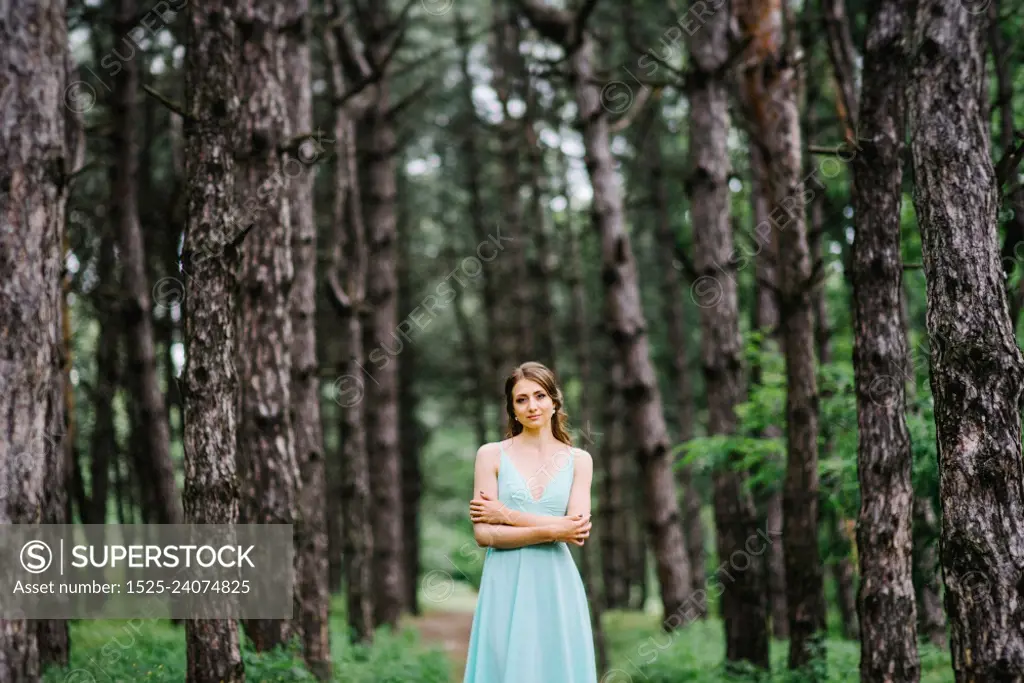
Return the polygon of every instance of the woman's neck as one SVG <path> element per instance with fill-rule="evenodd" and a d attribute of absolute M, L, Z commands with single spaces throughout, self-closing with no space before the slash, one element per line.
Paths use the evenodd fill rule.
<path fill-rule="evenodd" d="M 543 451 L 561 442 L 556 439 L 549 428 L 533 429 L 524 428 L 522 432 L 514 437 L 516 442 L 528 449 Z"/>

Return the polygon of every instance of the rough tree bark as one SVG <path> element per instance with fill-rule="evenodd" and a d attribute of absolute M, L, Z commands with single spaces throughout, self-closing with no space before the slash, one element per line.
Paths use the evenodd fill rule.
<path fill-rule="evenodd" d="M 234 152 L 240 103 L 235 78 L 238 61 L 236 49 L 238 10 L 234 0 L 211 0 L 202 4 L 192 3 L 188 6 L 185 86 L 186 110 L 192 122 L 186 127 L 186 169 L 188 208 L 182 258 L 185 286 L 184 334 L 186 363 L 184 371 L 184 445 L 185 481 L 183 498 L 185 523 L 232 524 L 238 522 L 238 482 L 236 476 L 236 399 L 239 389 L 235 366 L 236 360 L 235 313 L 238 254 L 232 243 L 236 238 Z M 188 683 L 243 683 L 245 678 L 236 619 L 186 621 Z"/>
<path fill-rule="evenodd" d="M 0 132 L 0 271 L 5 275 L 0 281 L 0 347 L 0 524 L 44 523 L 49 470 L 48 463 L 55 456 L 53 442 L 62 443 L 61 434 L 53 434 L 55 389 L 60 385 L 62 235 L 64 230 L 68 175 L 73 169 L 65 135 L 65 108 L 68 43 L 64 1 L 28 1 L 9 6 L 0 25 L 0 93 L 0 116 L 5 123 Z M 37 682 L 41 670 L 37 624 L 23 619 L 0 619 L 0 679 L 7 683 Z"/>
<path fill-rule="evenodd" d="M 300 555 L 298 627 L 302 635 L 304 659 L 312 672 L 322 680 L 330 679 L 331 669 L 328 612 L 330 595 L 327 584 L 326 478 L 319 395 L 319 368 L 316 339 L 316 298 L 317 235 L 313 198 L 314 164 L 323 150 L 310 138 L 293 150 L 288 159 L 288 199 L 292 231 L 292 252 L 294 275 L 289 304 L 293 336 L 291 350 L 291 412 L 296 465 L 299 473 L 296 536 Z M 309 42 L 310 22 L 308 0 L 298 0 L 287 5 L 288 12 L 283 21 L 283 61 L 290 127 L 294 135 L 313 132 L 311 59 Z"/>
<path fill-rule="evenodd" d="M 855 387 L 858 417 L 858 477 L 862 496 L 856 533 L 861 580 L 858 595 L 861 647 L 861 676 L 864 681 L 919 680 L 920 666 L 916 643 L 916 615 L 912 576 L 912 453 L 905 417 L 906 400 L 903 377 L 906 359 L 906 343 L 901 314 L 902 263 L 900 241 L 900 225 L 905 127 L 908 18 L 898 0 L 877 0 L 871 4 L 864 57 L 864 73 L 859 113 L 859 147 L 852 161 L 856 228 L 852 251 Z"/>
<path fill-rule="evenodd" d="M 688 49 L 696 75 L 689 90 L 690 101 L 689 124 L 690 148 L 688 193 L 694 229 L 696 279 L 690 291 L 700 311 L 701 333 L 701 363 L 707 389 L 709 435 L 735 435 L 738 426 L 735 408 L 745 394 L 742 339 L 740 334 L 737 282 L 732 271 L 735 253 L 731 228 L 727 180 L 729 168 L 727 137 L 729 127 L 728 92 L 721 71 L 729 57 L 728 15 L 725 11 L 715 13 L 688 41 Z M 748 551 L 748 544 L 757 538 L 757 514 L 743 475 L 726 462 L 713 472 L 713 495 L 718 556 L 723 565 L 738 553 L 745 556 L 750 566 L 728 570 L 731 581 L 723 583 L 720 611 L 725 625 L 727 663 L 744 661 L 763 669 L 769 668 L 769 638 L 767 623 L 764 561 L 761 554 Z"/>
<path fill-rule="evenodd" d="M 655 559 L 663 607 L 663 629 L 671 631 L 686 623 L 687 603 L 692 596 L 690 569 L 680 518 L 661 398 L 649 352 L 645 319 L 640 300 L 637 268 L 624 223 L 622 196 L 610 147 L 608 113 L 602 105 L 600 80 L 596 78 L 596 42 L 584 29 L 588 4 L 579 15 L 541 5 L 535 0 L 519 0 L 530 21 L 541 35 L 564 46 L 568 53 L 590 180 L 594 193 L 594 222 L 601 239 L 602 270 L 605 287 L 605 318 L 624 368 L 623 386 L 630 430 L 645 495 L 647 534 Z"/>
<path fill-rule="evenodd" d="M 998 194 L 983 120 L 987 105 L 979 97 L 984 71 L 985 14 L 971 13 L 957 0 L 921 0 L 916 10 L 909 101 L 910 136 L 915 184 L 914 200 L 922 236 L 922 250 L 928 300 L 927 314 L 942 507 L 941 555 L 955 681 L 1024 681 L 1024 584 L 1024 474 L 1022 470 L 1020 409 L 1024 364 L 1009 317 L 996 233 Z"/>
<path fill-rule="evenodd" d="M 237 318 L 237 364 L 239 376 L 238 472 L 241 488 L 239 521 L 249 524 L 294 524 L 298 479 L 291 415 L 292 329 L 288 300 L 294 276 L 291 249 L 292 227 L 286 173 L 283 153 L 293 133 L 289 117 L 286 79 L 294 77 L 284 73 L 282 36 L 285 18 L 284 7 L 272 0 L 244 0 L 239 7 L 239 24 L 260 29 L 240 31 L 240 59 L 238 65 L 238 88 L 242 103 L 239 120 L 236 192 L 239 202 L 237 230 L 247 231 L 241 244 L 242 261 L 239 276 L 239 312 Z M 265 651 L 288 642 L 295 630 L 291 619 L 246 619 L 243 623 L 256 651 Z M 303 553 L 296 553 L 295 560 L 300 561 Z"/>
<path fill-rule="evenodd" d="M 170 432 L 165 403 L 159 380 L 153 330 L 150 291 L 146 269 L 146 254 L 138 210 L 138 143 L 137 139 L 139 60 L 129 59 L 119 63 L 122 68 L 114 77 L 111 99 L 111 147 L 113 154 L 111 193 L 111 222 L 117 234 L 123 293 L 119 313 L 125 327 L 126 366 L 125 375 L 137 418 L 138 448 L 131 449 L 134 468 L 145 484 L 140 492 L 151 523 L 176 524 L 183 522 L 181 502 L 170 452 Z M 111 26 L 114 35 L 125 36 L 138 24 L 138 5 L 136 0 L 118 0 L 116 17 Z"/>
<path fill-rule="evenodd" d="M 43 454 L 45 458 L 44 488 L 42 498 L 41 522 L 45 524 L 67 524 L 71 522 L 70 505 L 71 442 L 73 438 L 69 372 L 71 368 L 70 313 L 67 303 L 68 279 L 61 268 L 58 304 L 59 324 L 55 347 L 57 351 L 51 356 L 52 371 L 47 410 L 48 436 Z M 44 670 L 51 665 L 66 667 L 69 661 L 70 649 L 68 621 L 60 619 L 43 619 L 35 621 L 40 669 Z M 62 238 L 59 253 L 60 260 L 63 265 L 68 243 L 66 230 L 62 230 Z M 77 171 L 69 148 L 69 172 Z M 69 134 L 72 126 L 69 120 L 67 126 Z"/>

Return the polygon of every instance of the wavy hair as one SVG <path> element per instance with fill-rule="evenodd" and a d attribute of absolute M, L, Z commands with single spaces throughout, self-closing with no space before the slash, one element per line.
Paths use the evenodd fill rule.
<path fill-rule="evenodd" d="M 568 429 L 568 416 L 564 409 L 564 403 L 563 394 L 556 380 L 554 372 L 540 362 L 529 361 L 517 366 L 506 379 L 504 392 L 506 401 L 507 423 L 504 438 L 510 438 L 523 432 L 523 425 L 515 419 L 512 392 L 517 382 L 524 378 L 539 383 L 553 400 L 555 408 L 551 421 L 551 430 L 554 437 L 569 446 L 573 445 Z"/>

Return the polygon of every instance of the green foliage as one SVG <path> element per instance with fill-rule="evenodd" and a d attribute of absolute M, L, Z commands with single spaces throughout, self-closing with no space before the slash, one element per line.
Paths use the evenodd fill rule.
<path fill-rule="evenodd" d="M 181 683 L 186 677 L 185 629 L 163 620 L 110 621 L 80 621 L 71 623 L 71 660 L 69 669 L 50 668 L 43 677 L 44 683 L 107 681 L 111 683 Z M 351 645 L 346 642 L 344 622 L 335 615 L 332 621 L 332 652 L 334 663 L 334 680 L 349 683 L 449 683 L 450 665 L 443 652 L 425 649 L 411 629 L 393 635 L 383 628 L 378 631 L 371 646 Z M 247 680 L 253 683 L 295 683 L 316 681 L 303 662 L 297 640 L 288 646 L 264 653 L 256 653 L 242 634 L 242 654 Z"/>
<path fill-rule="evenodd" d="M 334 680 L 349 683 L 448 683 L 451 679 L 450 663 L 442 652 L 435 650 L 425 650 L 414 631 L 407 629 L 393 635 L 382 628 L 376 633 L 373 646 L 347 645 L 336 638 L 332 644 L 335 665 Z"/>
<path fill-rule="evenodd" d="M 647 683 L 743 683 L 767 680 L 763 674 L 749 667 L 737 666 L 727 671 L 724 665 L 724 639 L 720 620 L 714 619 L 690 624 L 681 630 L 670 634 L 662 633 L 656 615 L 616 612 L 606 614 L 605 628 L 610 648 L 610 671 L 605 680 L 609 683 L 640 681 Z M 859 643 L 830 637 L 825 643 L 826 661 L 816 663 L 815 667 L 825 671 L 828 683 L 854 683 L 859 680 Z M 938 683 L 953 680 L 948 652 L 922 644 L 920 653 L 923 683 Z M 787 671 L 788 641 L 773 641 L 771 645 L 771 682 L 802 683 L 811 679 L 806 674 Z"/>

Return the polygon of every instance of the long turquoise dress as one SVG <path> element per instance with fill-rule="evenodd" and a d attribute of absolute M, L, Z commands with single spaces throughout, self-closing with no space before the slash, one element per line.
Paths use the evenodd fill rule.
<path fill-rule="evenodd" d="M 566 542 L 554 542 L 513 549 L 487 548 L 478 600 L 472 626 L 464 683 L 597 683 L 597 678 L 591 622 L 584 585 Z M 528 483 L 517 470 L 502 445 L 498 477 L 498 499 L 511 509 L 542 515 L 561 516 L 566 515 L 574 469 L 573 458 L 560 468 L 536 500 L 530 492 Z"/>

